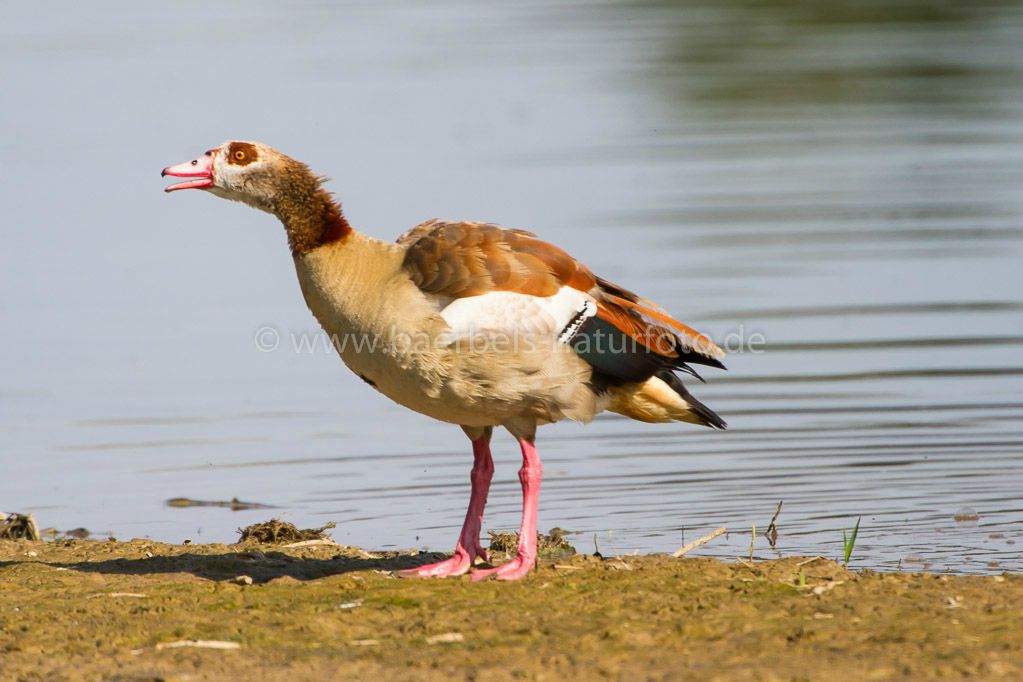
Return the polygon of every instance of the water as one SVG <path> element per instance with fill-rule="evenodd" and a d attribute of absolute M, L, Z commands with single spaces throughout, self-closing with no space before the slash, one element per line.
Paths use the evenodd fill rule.
<path fill-rule="evenodd" d="M 588 551 L 596 534 L 603 553 L 671 550 L 722 524 L 732 532 L 695 552 L 728 558 L 748 553 L 750 526 L 764 528 L 782 499 L 777 550 L 759 538 L 755 556 L 841 554 L 841 534 L 863 516 L 853 565 L 974 572 L 1023 569 L 1023 274 L 1023 56 L 1021 3 L 732 2 L 721 3 L 366 3 L 347 6 L 179 3 L 173 12 L 131 3 L 61 7 L 10 6 L 0 31 L 2 198 L 0 444 L 0 509 L 34 512 L 44 525 L 166 540 L 231 541 L 236 527 L 267 518 L 268 511 L 164 507 L 170 497 L 261 502 L 300 526 L 337 520 L 336 540 L 364 546 L 450 548 L 468 498 L 469 447 L 461 431 L 405 411 L 370 390 L 326 351 L 292 352 L 289 338 L 316 331 L 298 291 L 281 229 L 268 216 L 197 193 L 163 196 L 159 170 L 229 138 L 261 138 L 329 175 L 354 226 L 386 239 L 431 216 L 489 220 L 537 231 L 611 279 L 652 298 L 737 352 L 692 390 L 730 422 L 728 433 L 602 417 L 589 427 L 563 423 L 540 431 L 545 468 L 540 524 L 582 531 L 575 544 Z M 517 447 L 505 434 L 494 439 L 498 467 L 485 527 L 515 528 L 518 518 Z M 268 326 L 282 339 L 273 353 L 257 349 L 256 334 Z M 955 521 L 964 506 L 976 511 L 977 520 Z"/>

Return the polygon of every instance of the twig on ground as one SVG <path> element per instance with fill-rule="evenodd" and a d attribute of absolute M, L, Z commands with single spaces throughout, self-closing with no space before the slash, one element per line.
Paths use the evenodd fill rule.
<path fill-rule="evenodd" d="M 427 644 L 454 643 L 463 642 L 465 638 L 463 634 L 458 632 L 451 632 L 430 636 L 426 638 Z"/>
<path fill-rule="evenodd" d="M 329 538 L 321 538 L 317 539 L 314 539 L 296 542 L 284 545 L 282 548 L 297 548 L 327 545 L 335 546 L 338 544 Z"/>
<path fill-rule="evenodd" d="M 727 532 L 726 527 L 721 527 L 711 533 L 689 543 L 672 553 L 671 557 L 679 558 L 696 548 L 706 543 Z"/>
<path fill-rule="evenodd" d="M 819 555 L 814 557 L 806 559 L 797 563 L 796 566 L 799 567 L 803 566 L 818 560 L 826 560 L 826 557 L 822 556 L 823 555 Z"/>
<path fill-rule="evenodd" d="M 233 650 L 240 649 L 241 645 L 237 642 L 231 641 L 209 640 L 181 640 L 177 641 L 156 643 L 155 649 L 158 650 L 187 647 L 194 648 L 201 648 L 227 650 Z"/>
<path fill-rule="evenodd" d="M 776 523 L 782 509 L 783 501 L 779 501 L 777 507 L 766 531 L 765 530 L 765 535 L 772 549 L 775 548 L 778 536 L 778 531 Z"/>

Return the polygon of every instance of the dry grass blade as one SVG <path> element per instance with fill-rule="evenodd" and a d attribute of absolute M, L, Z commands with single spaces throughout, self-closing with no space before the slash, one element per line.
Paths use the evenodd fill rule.
<path fill-rule="evenodd" d="M 156 650 L 160 650 L 178 648 L 199 648 L 225 650 L 236 650 L 241 648 L 239 642 L 215 640 L 178 640 L 178 641 L 159 643 L 155 646 Z"/>
<path fill-rule="evenodd" d="M 671 557 L 679 558 L 696 548 L 706 543 L 727 532 L 726 527 L 721 527 L 711 533 L 689 543 L 672 553 Z"/>

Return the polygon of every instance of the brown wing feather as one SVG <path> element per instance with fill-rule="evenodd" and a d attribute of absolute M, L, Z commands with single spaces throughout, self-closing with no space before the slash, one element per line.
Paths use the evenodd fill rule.
<path fill-rule="evenodd" d="M 704 364 L 721 365 L 717 360 L 725 355 L 710 339 L 670 317 L 664 309 L 619 286 L 593 275 L 591 271 L 560 248 L 543 241 L 528 231 L 505 229 L 493 224 L 473 222 L 450 222 L 434 219 L 411 229 L 398 239 L 398 243 L 407 247 L 403 265 L 413 282 L 424 292 L 451 299 L 473 296 L 495 291 L 510 291 L 537 296 L 552 296 L 564 285 L 589 293 L 597 301 L 599 317 L 667 360 L 708 361 Z"/>
<path fill-rule="evenodd" d="M 538 296 L 552 296 L 564 284 L 586 290 L 594 285 L 595 279 L 587 269 L 558 248 L 543 242 L 530 233 L 519 230 L 506 230 L 495 225 L 485 223 L 429 221 L 403 235 L 397 243 L 407 245 L 404 267 L 421 291 L 449 298 L 458 298 L 477 295 L 493 291 L 511 291 Z"/>
<path fill-rule="evenodd" d="M 637 304 L 666 316 L 670 318 L 670 314 L 662 307 L 622 287 L 602 278 L 598 277 L 597 283 L 603 291 Z"/>
<path fill-rule="evenodd" d="M 707 361 L 702 363 L 720 367 L 719 360 L 725 356 L 724 352 L 706 336 L 660 312 L 610 294 L 598 300 L 598 317 L 613 324 L 628 336 L 652 351 L 667 358 L 701 363 L 701 358 Z"/>

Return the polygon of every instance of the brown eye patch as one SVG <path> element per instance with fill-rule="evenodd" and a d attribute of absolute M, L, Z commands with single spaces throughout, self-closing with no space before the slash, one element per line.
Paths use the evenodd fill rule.
<path fill-rule="evenodd" d="M 254 145 L 243 142 L 232 142 L 227 151 L 227 159 L 230 164 L 242 166 L 248 165 L 258 159 L 258 152 Z"/>

